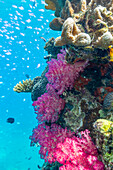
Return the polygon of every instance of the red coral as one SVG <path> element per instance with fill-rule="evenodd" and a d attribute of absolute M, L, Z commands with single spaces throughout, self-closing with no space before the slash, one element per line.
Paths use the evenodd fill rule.
<path fill-rule="evenodd" d="M 96 147 L 93 143 L 90 136 L 89 135 L 89 131 L 87 130 L 83 131 L 85 132 L 81 132 L 81 138 L 75 137 L 75 139 L 67 138 L 65 139 L 64 143 L 58 143 L 57 145 L 57 149 L 54 155 L 59 163 L 60 163 L 64 165 L 60 167 L 60 170 L 70 170 L 68 169 L 77 170 L 104 170 L 104 166 L 102 162 L 99 161 L 97 157 L 98 155 Z"/>

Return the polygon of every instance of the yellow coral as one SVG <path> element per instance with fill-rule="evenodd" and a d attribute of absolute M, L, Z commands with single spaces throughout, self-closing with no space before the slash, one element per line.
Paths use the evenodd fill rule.
<path fill-rule="evenodd" d="M 29 79 L 30 80 L 26 80 L 24 81 L 23 79 L 23 85 L 20 81 L 17 85 L 16 83 L 16 86 L 14 86 L 13 90 L 19 93 L 22 92 L 31 92 L 33 87 L 33 80 Z"/>
<path fill-rule="evenodd" d="M 44 6 L 46 7 L 44 8 L 49 9 L 50 9 L 54 11 L 56 10 L 56 8 L 55 3 L 51 0 L 45 0 L 45 3 L 49 4 Z"/>
<path fill-rule="evenodd" d="M 112 134 L 113 132 L 113 122 L 105 119 L 99 119 L 94 123 L 94 127 L 106 136 L 109 136 L 111 134 L 110 131 L 112 128 Z"/>

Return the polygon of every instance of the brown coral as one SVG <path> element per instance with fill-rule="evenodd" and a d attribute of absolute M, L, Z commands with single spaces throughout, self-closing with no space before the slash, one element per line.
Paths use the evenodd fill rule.
<path fill-rule="evenodd" d="M 89 35 L 85 33 L 81 32 L 81 31 L 73 19 L 74 18 L 69 17 L 64 23 L 63 25 L 62 32 L 61 36 L 55 39 L 55 46 L 62 46 L 67 44 L 71 44 L 77 46 L 86 46 L 90 44 L 91 43 L 91 39 Z"/>
<path fill-rule="evenodd" d="M 45 3 L 49 4 L 44 6 L 46 7 L 44 8 L 49 9 L 50 9 L 54 11 L 55 11 L 56 7 L 55 8 L 55 3 L 51 0 L 45 0 Z"/>
<path fill-rule="evenodd" d="M 104 0 L 86 0 L 81 0 L 80 3 L 76 0 L 65 0 L 65 5 L 61 7 L 61 11 L 59 17 L 60 15 L 61 19 L 65 20 L 64 24 L 63 24 L 61 37 L 56 38 L 55 46 L 62 46 L 68 44 L 70 44 L 76 46 L 85 46 L 90 45 L 93 47 L 103 49 L 107 49 L 109 45 L 113 45 L 113 0 L 108 0 L 107 2 Z M 62 29 L 60 24 L 58 24 L 60 28 L 56 29 L 53 27 L 52 29 L 58 30 Z M 75 34 L 75 31 L 78 26 L 79 34 L 77 31 Z M 55 20 L 59 20 L 59 18 Z M 54 23 L 54 19 L 52 22 Z"/>
<path fill-rule="evenodd" d="M 63 27 L 64 20 L 59 17 L 54 19 L 50 22 L 49 27 L 53 30 L 61 31 L 62 29 L 62 25 Z"/>
<path fill-rule="evenodd" d="M 45 1 L 48 5 L 45 6 L 46 9 L 49 9 L 55 11 L 55 16 L 58 17 L 60 16 L 60 12 L 63 4 L 64 3 L 56 0 L 45 0 Z"/>

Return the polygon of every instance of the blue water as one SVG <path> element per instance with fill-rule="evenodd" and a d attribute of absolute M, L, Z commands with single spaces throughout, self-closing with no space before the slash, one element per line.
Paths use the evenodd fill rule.
<path fill-rule="evenodd" d="M 48 53 L 43 49 L 45 42 L 39 37 L 43 36 L 47 41 L 52 37 L 58 37 L 59 33 L 51 30 L 49 27 L 49 23 L 54 17 L 54 11 L 45 10 L 44 5 L 44 0 L 37 0 L 36 4 L 33 0 L 0 0 L 0 170 L 28 170 L 30 167 L 30 170 L 34 170 L 38 169 L 36 165 L 42 165 L 43 161 L 38 153 L 39 147 L 30 147 L 30 142 L 29 137 L 32 133 L 32 130 L 37 124 L 36 116 L 32 107 L 31 94 L 29 93 L 21 93 L 19 94 L 13 91 L 13 88 L 19 81 L 26 80 L 26 74 L 28 74 L 32 80 L 35 76 L 40 76 L 46 65 L 46 60 L 45 62 L 44 57 Z M 6 122 L 8 117 L 13 117 L 16 121 L 12 124 Z"/>

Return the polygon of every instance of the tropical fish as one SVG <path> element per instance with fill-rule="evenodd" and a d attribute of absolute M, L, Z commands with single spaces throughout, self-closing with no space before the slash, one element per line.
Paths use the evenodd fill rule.
<path fill-rule="evenodd" d="M 111 45 L 108 47 L 109 51 L 110 60 L 109 61 L 113 62 L 113 46 Z"/>
<path fill-rule="evenodd" d="M 7 121 L 7 123 L 12 123 L 10 124 L 14 123 L 15 119 L 14 121 L 14 118 L 8 118 Z"/>
<path fill-rule="evenodd" d="M 26 78 L 27 78 L 31 77 L 27 74 L 25 74 Z"/>
<path fill-rule="evenodd" d="M 43 37 L 39 37 L 44 40 L 45 43 L 46 41 L 47 40 Z"/>

